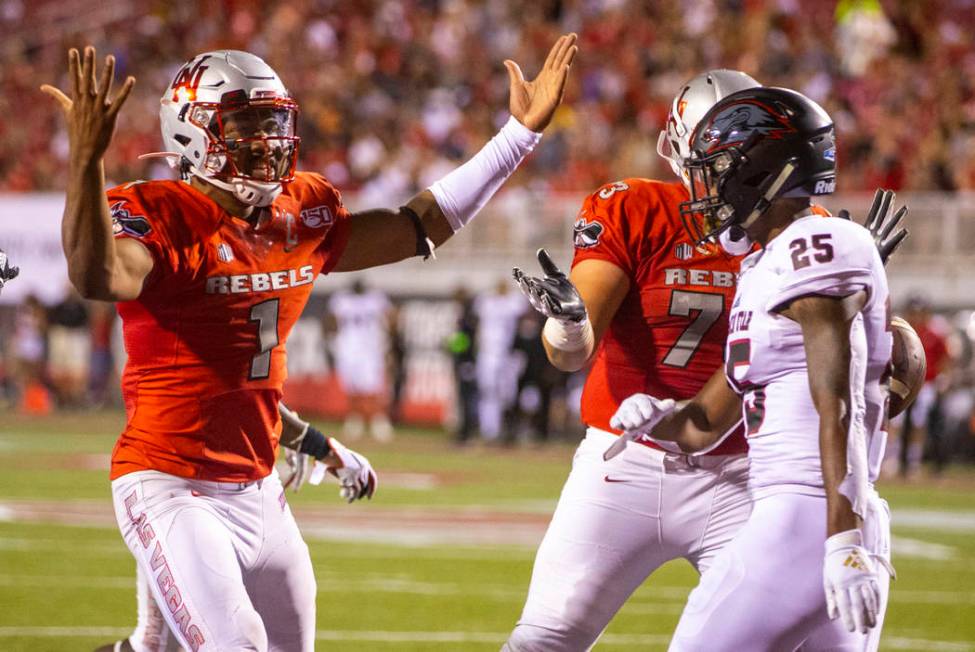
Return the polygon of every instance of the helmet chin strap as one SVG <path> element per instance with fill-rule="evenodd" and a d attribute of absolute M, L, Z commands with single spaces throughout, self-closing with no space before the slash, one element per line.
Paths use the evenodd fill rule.
<path fill-rule="evenodd" d="M 236 178 L 229 182 L 221 180 L 206 175 L 193 166 L 191 173 L 206 182 L 231 193 L 239 201 L 250 206 L 265 207 L 270 205 L 282 191 L 282 186 L 281 182 L 273 183 L 260 182 Z"/>
<path fill-rule="evenodd" d="M 792 174 L 796 168 L 795 164 L 791 161 L 785 163 L 781 171 L 768 187 L 762 197 L 756 204 L 749 216 L 737 225 L 744 230 L 754 224 L 757 219 L 766 212 L 781 188 Z"/>
<path fill-rule="evenodd" d="M 752 246 L 752 242 L 745 231 L 741 227 L 733 224 L 731 227 L 722 231 L 718 236 L 718 240 L 720 245 L 725 252 L 733 256 L 739 256 L 748 252 Z"/>

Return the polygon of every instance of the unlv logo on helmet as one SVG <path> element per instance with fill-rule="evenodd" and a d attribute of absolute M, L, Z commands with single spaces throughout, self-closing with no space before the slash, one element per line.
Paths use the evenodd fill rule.
<path fill-rule="evenodd" d="M 755 131 L 772 138 L 781 138 L 783 134 L 796 132 L 787 119 L 768 106 L 753 100 L 745 100 L 728 107 L 714 117 L 701 136 L 702 140 L 707 143 L 709 153 L 725 146 L 746 141 Z"/>
<path fill-rule="evenodd" d="M 180 100 L 178 94 L 180 89 L 187 89 L 189 94 L 188 100 L 193 101 L 196 99 L 196 92 L 200 85 L 203 73 L 209 68 L 202 64 L 211 57 L 204 55 L 194 62 L 192 61 L 184 66 L 176 76 L 171 86 L 173 92 L 172 101 L 176 102 Z"/>

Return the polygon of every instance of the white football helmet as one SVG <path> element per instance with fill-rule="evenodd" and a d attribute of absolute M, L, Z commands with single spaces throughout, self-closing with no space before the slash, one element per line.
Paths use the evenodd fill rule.
<path fill-rule="evenodd" d="M 300 138 L 296 136 L 297 105 L 274 70 L 258 57 L 245 51 L 221 50 L 199 54 L 182 67 L 161 100 L 160 115 L 162 135 L 171 165 L 177 168 L 184 180 L 193 175 L 232 193 L 241 202 L 254 206 L 268 206 L 281 193 L 283 183 L 293 180 Z"/>
<path fill-rule="evenodd" d="M 675 174 L 687 185 L 690 181 L 683 162 L 690 152 L 689 141 L 693 131 L 700 120 L 718 101 L 731 94 L 745 89 L 762 86 L 759 82 L 742 72 L 732 70 L 718 69 L 700 74 L 684 84 L 674 100 L 670 111 L 665 129 L 660 132 L 657 148 L 658 154 L 669 162 Z"/>

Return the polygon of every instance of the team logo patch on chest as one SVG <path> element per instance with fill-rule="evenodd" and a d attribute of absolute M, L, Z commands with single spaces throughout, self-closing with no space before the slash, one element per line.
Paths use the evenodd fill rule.
<path fill-rule="evenodd" d="M 221 262 L 228 263 L 234 260 L 234 256 L 233 252 L 231 248 L 228 244 L 224 243 L 219 243 L 217 246 L 217 257 Z"/>
<path fill-rule="evenodd" d="M 689 244 L 685 242 L 682 242 L 675 247 L 674 256 L 680 260 L 688 260 L 694 256 L 694 248 Z"/>
<path fill-rule="evenodd" d="M 144 237 L 152 230 L 148 221 L 144 216 L 132 215 L 126 206 L 125 200 L 114 203 L 110 208 L 110 211 L 112 220 L 113 234 L 118 235 L 125 233 L 140 238 Z"/>
<path fill-rule="evenodd" d="M 595 246 L 599 243 L 599 239 L 604 230 L 603 224 L 595 221 L 589 223 L 583 218 L 579 218 L 575 223 L 573 228 L 574 232 L 574 243 L 576 247 L 583 248 L 590 248 Z"/>

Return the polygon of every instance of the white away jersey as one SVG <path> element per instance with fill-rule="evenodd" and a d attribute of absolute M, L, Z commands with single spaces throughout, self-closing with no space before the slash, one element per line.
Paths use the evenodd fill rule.
<path fill-rule="evenodd" d="M 392 306 L 386 296 L 381 292 L 375 290 L 362 293 L 342 292 L 336 293 L 329 301 L 328 308 L 337 321 L 337 331 L 335 344 L 336 352 L 340 350 L 348 351 L 354 355 L 384 355 L 387 347 L 388 314 Z"/>
<path fill-rule="evenodd" d="M 520 292 L 508 292 L 504 294 L 491 293 L 479 295 L 474 301 L 474 310 L 478 319 L 477 344 L 479 356 L 507 356 L 512 346 L 520 317 L 525 313 L 528 307 L 527 301 Z"/>
<path fill-rule="evenodd" d="M 782 487 L 822 495 L 823 487 L 819 445 L 819 418 L 810 394 L 802 332 L 799 324 L 775 311 L 793 300 L 806 295 L 846 296 L 864 289 L 869 298 L 851 328 L 851 415 L 849 461 L 860 460 L 857 483 L 876 480 L 885 445 L 886 376 L 891 353 L 888 288 L 884 268 L 868 230 L 845 219 L 809 215 L 796 220 L 764 249 L 752 254 L 742 262 L 738 289 L 731 311 L 725 354 L 726 375 L 731 386 L 742 395 L 749 447 L 751 486 L 760 492 Z"/>

